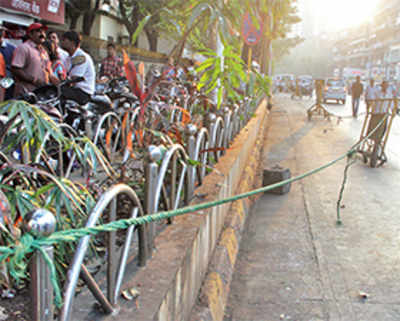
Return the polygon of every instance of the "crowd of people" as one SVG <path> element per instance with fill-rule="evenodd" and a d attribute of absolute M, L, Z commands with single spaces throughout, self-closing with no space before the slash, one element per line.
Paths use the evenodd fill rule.
<path fill-rule="evenodd" d="M 62 94 L 65 99 L 71 99 L 84 105 L 95 91 L 96 74 L 95 67 L 92 57 L 81 48 L 81 37 L 76 31 L 67 31 L 59 38 L 56 32 L 51 31 L 46 34 L 48 27 L 36 22 L 28 26 L 26 30 L 26 36 L 23 42 L 16 47 L 6 40 L 6 28 L 0 25 L 0 79 L 7 78 L 13 78 L 14 85 L 7 88 L 0 87 L 0 102 L 10 99 L 19 97 L 38 88 L 47 84 L 57 85 L 68 79 L 83 78 L 78 82 L 62 87 Z M 122 60 L 117 56 L 115 44 L 109 43 L 107 47 L 107 57 L 102 61 L 99 78 L 115 78 L 123 75 Z"/>
<path fill-rule="evenodd" d="M 372 101 L 379 100 L 387 100 L 375 104 L 374 110 L 372 112 L 375 114 L 382 114 L 387 113 L 392 104 L 389 100 L 393 99 L 398 97 L 397 91 L 395 87 L 390 85 L 387 80 L 383 80 L 380 84 L 376 84 L 374 79 L 370 79 L 367 85 L 364 87 L 359 76 L 357 76 L 351 87 L 352 105 L 353 117 L 357 119 L 359 105 L 361 96 L 364 94 L 365 101 L 368 109 Z"/>

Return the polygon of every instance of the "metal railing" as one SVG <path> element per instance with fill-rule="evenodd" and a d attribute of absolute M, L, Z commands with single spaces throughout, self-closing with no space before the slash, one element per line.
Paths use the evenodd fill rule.
<path fill-rule="evenodd" d="M 207 173 L 220 158 L 236 136 L 251 117 L 256 105 L 247 99 L 241 107 L 223 108 L 221 115 L 209 114 L 206 122 L 207 126 L 198 129 L 194 124 L 187 124 L 185 131 L 185 147 L 175 143 L 169 147 L 149 145 L 144 165 L 145 171 L 144 200 L 140 200 L 133 188 L 122 184 L 114 185 L 102 194 L 96 205 L 88 217 L 86 227 L 93 227 L 105 220 L 110 222 L 118 219 L 118 203 L 124 196 L 130 203 L 130 218 L 156 213 L 161 209 L 172 210 L 187 205 L 192 198 L 196 187 L 201 185 Z M 115 313 L 118 309 L 118 301 L 127 265 L 128 254 L 132 245 L 134 225 L 126 230 L 120 233 L 109 231 L 104 239 L 106 250 L 106 293 L 103 293 L 99 284 L 86 266 L 86 260 L 90 253 L 91 236 L 82 237 L 78 245 L 73 259 L 68 270 L 66 284 L 63 296 L 64 303 L 57 320 L 64 321 L 71 320 L 71 313 L 78 280 L 81 278 L 106 313 Z M 35 253 L 31 265 L 32 277 L 31 281 L 32 297 L 34 302 L 32 316 L 34 321 L 54 319 L 54 309 L 52 299 L 53 288 L 49 279 L 49 271 L 40 253 Z M 109 160 L 113 159 L 115 153 L 122 153 L 118 148 L 120 140 L 128 139 L 127 132 L 122 132 L 121 126 L 123 122 L 116 113 L 105 114 L 99 121 L 94 136 L 94 143 L 104 142 L 105 137 L 112 129 L 113 141 L 107 143 Z M 138 266 L 144 266 L 153 249 L 156 233 L 155 222 L 138 227 Z M 50 219 L 34 222 L 38 218 L 34 216 L 27 224 L 35 225 L 37 231 L 42 231 Z M 130 123 L 135 121 L 137 113 L 131 113 L 129 119 Z M 47 253 L 52 257 L 53 248 L 46 248 Z M 52 214 L 40 212 L 46 217 Z M 52 232 L 46 230 L 47 235 Z"/>

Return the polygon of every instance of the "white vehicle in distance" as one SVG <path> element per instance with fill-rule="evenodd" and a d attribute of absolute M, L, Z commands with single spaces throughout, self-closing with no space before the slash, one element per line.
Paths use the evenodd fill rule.
<path fill-rule="evenodd" d="M 329 100 L 336 100 L 337 103 L 341 102 L 343 104 L 347 103 L 346 102 L 346 95 L 347 97 L 346 85 L 345 81 L 343 79 L 333 78 L 327 78 L 325 81 L 325 86 L 323 92 L 323 102 L 325 103 Z"/>

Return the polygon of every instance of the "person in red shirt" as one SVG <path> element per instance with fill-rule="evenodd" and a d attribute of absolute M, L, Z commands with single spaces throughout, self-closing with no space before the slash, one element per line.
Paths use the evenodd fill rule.
<path fill-rule="evenodd" d="M 6 77 L 6 65 L 5 60 L 2 54 L 0 52 L 0 79 Z M 0 102 L 2 102 L 4 101 L 5 93 L 5 88 L 0 87 Z"/>
<path fill-rule="evenodd" d="M 38 87 L 48 84 L 50 82 L 54 84 L 58 84 L 58 79 L 54 76 L 52 71 L 49 57 L 42 45 L 46 39 L 46 27 L 39 23 L 32 23 L 27 29 L 28 40 L 21 44 L 15 49 L 11 65 L 11 69 L 15 79 L 15 96 L 18 96 L 28 92 L 31 92 Z"/>
<path fill-rule="evenodd" d="M 109 79 L 117 78 L 122 76 L 123 75 L 122 68 L 122 62 L 121 58 L 117 56 L 116 51 L 115 45 L 111 43 L 110 42 L 107 46 L 107 57 L 102 61 L 100 71 L 100 78 L 105 77 Z"/>
<path fill-rule="evenodd" d="M 15 46 L 11 44 L 6 41 L 7 30 L 4 26 L 0 25 L 0 54 L 3 56 L 5 64 L 6 70 L 6 76 L 4 77 L 12 78 L 11 67 L 11 62 L 15 48 Z M 12 85 L 6 89 L 4 95 L 4 100 L 7 100 L 13 98 L 14 89 L 14 85 Z"/>

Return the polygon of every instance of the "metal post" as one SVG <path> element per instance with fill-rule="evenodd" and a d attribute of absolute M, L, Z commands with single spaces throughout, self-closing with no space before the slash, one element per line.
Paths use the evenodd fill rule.
<path fill-rule="evenodd" d="M 224 66 L 224 54 L 223 56 L 224 49 L 224 45 L 220 37 L 219 28 L 219 24 L 217 20 L 216 27 L 216 52 L 221 61 L 220 68 L 221 68 L 221 72 L 223 72 Z M 214 99 L 214 103 L 217 104 L 218 102 L 218 91 L 221 86 L 221 82 L 219 78 L 218 80 L 218 84 L 216 88 L 213 92 Z"/>
<path fill-rule="evenodd" d="M 162 156 L 161 149 L 158 147 L 151 144 L 148 148 L 147 156 L 147 160 L 145 172 L 146 179 L 145 190 L 145 214 L 154 214 L 156 206 L 155 201 L 155 195 L 158 177 L 158 166 L 157 162 L 161 160 Z M 148 253 L 150 257 L 154 246 L 155 228 L 154 222 L 147 224 L 146 228 L 148 236 Z"/>
<path fill-rule="evenodd" d="M 208 116 L 208 130 L 210 139 L 210 143 L 209 147 L 212 148 L 214 148 L 216 143 L 216 139 L 214 131 L 215 131 L 215 127 L 216 121 L 217 118 L 215 114 L 211 113 Z"/>
<path fill-rule="evenodd" d="M 118 303 L 114 295 L 116 282 L 117 270 L 117 251 L 116 247 L 117 235 L 117 231 L 109 231 L 107 237 L 107 247 L 108 251 L 107 260 L 107 297 L 110 303 L 114 306 Z M 115 196 L 111 202 L 109 209 L 109 219 L 108 217 L 110 223 L 117 219 L 117 200 L 118 196 Z"/>
<path fill-rule="evenodd" d="M 41 252 L 36 251 L 33 256 L 30 262 L 31 283 L 32 313 L 32 321 L 54 321 L 53 295 L 53 287 L 50 278 L 50 270 Z M 56 220 L 54 216 L 50 211 L 43 209 L 38 209 L 27 214 L 24 219 L 24 230 L 37 237 L 47 236 L 54 232 L 56 227 Z M 53 260 L 53 246 L 45 246 L 41 249 Z"/>
<path fill-rule="evenodd" d="M 196 140 L 195 135 L 197 131 L 197 127 L 196 126 L 192 124 L 188 124 L 186 127 L 187 139 L 187 151 L 188 155 L 191 160 L 195 160 L 196 154 L 195 156 Z M 191 165 L 189 162 L 188 169 L 188 199 L 191 200 L 194 193 L 195 181 L 195 176 L 196 170 L 195 165 Z"/>
<path fill-rule="evenodd" d="M 225 148 L 228 148 L 230 141 L 232 133 L 232 114 L 231 110 L 227 107 L 225 107 L 224 110 L 224 119 L 225 129 L 224 134 L 223 145 L 221 145 Z"/>
<path fill-rule="evenodd" d="M 238 105 L 236 104 L 235 104 L 233 112 L 232 120 L 234 125 L 233 128 L 234 128 L 233 133 L 232 135 L 235 136 L 240 130 L 240 110 Z"/>

